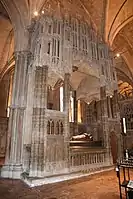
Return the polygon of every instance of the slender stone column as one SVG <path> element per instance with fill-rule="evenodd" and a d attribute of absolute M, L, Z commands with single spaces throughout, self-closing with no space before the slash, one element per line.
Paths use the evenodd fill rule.
<path fill-rule="evenodd" d="M 45 115 L 45 111 L 47 108 L 47 90 L 48 70 L 48 66 L 41 66 L 43 67 L 37 66 L 35 72 L 35 77 L 34 96 L 33 114 L 32 125 L 32 134 L 31 153 L 31 157 L 30 172 L 30 176 L 34 177 L 36 176 L 40 177 L 44 175 L 44 167 L 46 152 L 46 147 L 47 127 L 47 123 Z"/>
<path fill-rule="evenodd" d="M 70 91 L 70 74 L 68 73 L 66 73 L 64 79 L 64 90 L 63 88 L 64 94 L 63 92 L 64 96 L 64 99 L 63 97 L 64 101 L 64 103 L 63 101 L 64 105 L 63 108 L 64 106 L 64 110 L 65 112 L 69 113 L 69 105 Z M 68 113 L 68 118 L 69 118 L 69 114 Z"/>
<path fill-rule="evenodd" d="M 111 105 L 111 100 L 110 102 L 111 98 L 109 95 L 107 98 L 108 108 L 109 118 L 113 117 L 112 116 Z"/>
<path fill-rule="evenodd" d="M 76 91 L 74 91 L 74 126 L 75 124 L 74 130 L 74 134 L 77 135 L 78 133 L 78 124 L 77 121 L 78 123 L 77 118 L 78 104 L 77 102 Z"/>
<path fill-rule="evenodd" d="M 114 102 L 113 106 L 114 110 L 114 114 L 116 122 L 116 126 L 117 126 L 116 130 L 117 130 L 116 134 L 117 138 L 117 142 L 118 148 L 117 147 L 118 152 L 117 156 L 119 160 L 122 156 L 123 144 L 123 140 L 121 132 L 120 118 L 120 114 L 118 100 L 118 91 L 116 90 L 114 90 Z"/>
<path fill-rule="evenodd" d="M 111 153 L 110 144 L 110 136 L 109 127 L 108 118 L 107 103 L 106 91 L 106 87 L 105 86 L 100 88 L 101 104 L 101 115 L 102 113 L 101 117 L 102 121 L 103 137 L 104 146 L 106 149 L 106 164 L 109 165 L 112 163 Z"/>
<path fill-rule="evenodd" d="M 110 97 L 108 95 L 107 97 L 107 112 L 109 119 L 110 117 L 110 105 L 109 101 Z"/>
<path fill-rule="evenodd" d="M 118 92 L 116 89 L 114 92 L 114 99 L 113 97 L 114 101 L 113 99 L 114 105 L 113 103 L 114 109 L 114 114 L 115 118 L 118 118 L 119 120 L 120 116 L 118 102 Z"/>
<path fill-rule="evenodd" d="M 13 89 L 12 99 L 10 109 L 10 113 L 8 131 L 8 139 L 6 157 L 5 165 L 2 169 L 2 174 L 0 174 L 4 177 L 19 178 L 22 171 L 22 158 L 23 138 L 22 140 L 23 134 L 23 126 L 24 126 L 23 122 L 25 113 L 27 96 L 27 77 L 29 60 L 29 52 L 25 51 L 15 52 L 15 71 Z"/>
<path fill-rule="evenodd" d="M 70 92 L 70 74 L 66 73 L 64 79 L 64 90 L 63 88 L 64 94 L 64 112 L 66 113 L 64 125 L 64 159 L 67 165 L 66 164 L 66 168 L 69 168 L 69 145 L 70 133 L 69 118 L 69 108 Z"/>

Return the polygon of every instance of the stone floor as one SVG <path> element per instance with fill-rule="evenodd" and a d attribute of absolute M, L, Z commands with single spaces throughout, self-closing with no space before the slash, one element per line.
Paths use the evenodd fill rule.
<path fill-rule="evenodd" d="M 18 180 L 6 180 L 0 179 L 0 199 L 119 199 L 119 192 L 117 179 L 115 171 L 107 171 L 102 173 L 94 175 L 84 178 L 67 182 L 45 185 L 38 187 L 34 188 L 30 188 L 25 184 L 22 182 Z"/>

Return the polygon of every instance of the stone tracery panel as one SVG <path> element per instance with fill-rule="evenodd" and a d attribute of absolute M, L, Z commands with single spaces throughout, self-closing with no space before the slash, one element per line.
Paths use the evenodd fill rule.
<path fill-rule="evenodd" d="M 40 18 L 39 25 L 44 30 L 37 33 L 36 38 L 36 46 L 34 54 L 35 56 L 35 65 L 40 65 L 40 66 L 45 64 L 49 66 L 49 77 L 50 77 L 52 73 L 50 71 L 53 71 L 55 75 L 51 78 L 59 77 L 63 78 L 64 74 L 72 72 L 72 65 L 75 65 L 75 62 L 81 62 L 85 63 L 89 66 L 90 64 L 93 68 L 97 68 L 99 71 L 99 75 L 101 79 L 101 84 L 107 84 L 109 92 L 112 92 L 113 86 L 114 86 L 112 82 L 117 81 L 113 79 L 112 70 L 113 66 L 114 68 L 114 64 L 112 61 L 112 55 L 109 49 L 104 42 L 99 39 L 98 35 L 89 21 L 81 20 L 71 16 L 67 17 L 63 16 L 59 18 L 53 18 L 49 15 L 44 15 Z M 35 26 L 35 31 L 38 27 L 38 22 Z M 35 36 L 32 37 L 35 39 Z"/>
<path fill-rule="evenodd" d="M 48 120 L 47 125 L 47 134 L 50 135 L 63 135 L 63 123 L 60 119 L 59 121 L 57 120 Z"/>
<path fill-rule="evenodd" d="M 60 173 L 65 168 L 66 164 L 64 158 L 65 158 L 64 143 L 64 138 L 65 140 L 64 133 L 64 124 L 65 114 L 61 112 L 57 111 L 49 110 L 47 110 L 47 114 L 48 123 L 46 124 L 50 124 L 50 135 L 49 133 L 47 137 L 47 141 L 46 146 L 47 144 L 46 153 L 46 166 L 45 170 L 47 174 L 55 172 L 53 173 L 57 174 L 55 173 Z M 53 129 L 53 134 L 52 131 L 52 127 Z M 51 125 L 54 124 L 54 126 Z"/>

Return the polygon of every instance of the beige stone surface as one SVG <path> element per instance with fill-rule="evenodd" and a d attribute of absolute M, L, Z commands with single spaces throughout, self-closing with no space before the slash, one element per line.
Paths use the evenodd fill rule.
<path fill-rule="evenodd" d="M 0 199 L 53 199 L 106 199 L 104 198 L 111 199 L 119 199 L 119 192 L 117 179 L 115 171 L 114 170 L 112 171 L 105 172 L 98 174 L 80 179 L 67 182 L 46 185 L 34 188 L 30 188 L 28 187 L 20 181 L 10 180 L 0 180 Z"/>

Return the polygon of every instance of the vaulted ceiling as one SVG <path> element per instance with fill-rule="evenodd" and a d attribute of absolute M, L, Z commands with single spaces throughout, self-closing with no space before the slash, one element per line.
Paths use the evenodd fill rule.
<path fill-rule="evenodd" d="M 133 59 L 133 48 L 132 50 L 133 42 L 133 38 L 132 34 L 133 30 L 133 0 L 52 0 L 50 2 L 58 2 L 61 6 L 61 4 L 65 5 L 66 10 L 69 3 L 73 3 L 75 11 L 76 12 L 82 8 L 87 17 L 91 19 L 95 26 L 98 32 L 103 36 L 110 46 L 115 53 L 120 53 L 122 57 L 122 63 L 118 58 L 116 65 L 118 75 L 119 79 L 124 78 L 127 80 L 129 77 L 129 83 L 133 82 L 133 77 L 132 79 L 133 71 L 133 65 L 132 67 Z M 1 72 L 13 54 L 14 48 L 20 50 L 25 48 L 28 42 L 24 39 L 27 33 L 27 28 L 31 21 L 34 16 L 34 11 L 41 11 L 47 4 L 50 0 L 6 0 L 1 0 L 0 7 L 0 72 Z"/>
<path fill-rule="evenodd" d="M 120 95 L 121 95 L 126 98 L 133 97 L 133 88 L 128 82 L 124 82 L 121 80 L 118 81 L 119 91 Z"/>
<path fill-rule="evenodd" d="M 106 20 L 105 33 L 106 41 L 109 41 L 110 45 L 112 45 L 114 39 L 121 29 L 127 24 L 131 21 L 133 20 L 133 1 L 131 0 L 109 0 L 107 1 L 106 14 Z"/>
<path fill-rule="evenodd" d="M 125 78 L 123 79 L 127 79 L 128 76 L 128 82 L 132 83 L 130 82 L 131 79 L 133 83 L 133 65 L 132 67 L 133 59 L 133 34 L 132 36 L 133 28 L 133 1 L 131 0 L 108 0 L 108 3 L 106 9 L 106 14 L 105 33 L 105 39 L 109 44 L 115 54 L 119 53 L 120 57 L 116 58 L 116 63 L 117 73 L 120 79 Z M 122 62 L 120 61 L 123 60 Z"/>

